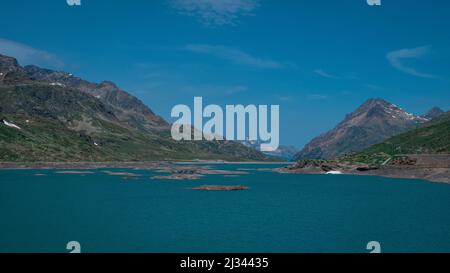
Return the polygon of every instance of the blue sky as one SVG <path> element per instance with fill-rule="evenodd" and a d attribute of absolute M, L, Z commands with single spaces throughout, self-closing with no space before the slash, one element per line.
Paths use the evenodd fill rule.
<path fill-rule="evenodd" d="M 94 82 L 110 80 L 138 97 L 157 113 L 169 120 L 171 108 L 177 104 L 192 104 L 194 96 L 203 96 L 205 104 L 280 104 L 281 143 L 301 147 L 313 137 L 331 128 L 368 98 L 379 97 L 384 98 L 415 114 L 421 114 L 435 105 L 449 111 L 450 90 L 450 1 L 382 0 L 382 6 L 368 6 L 365 0 L 317 0 L 313 1 L 263 0 L 186 0 L 130 1 L 82 0 L 79 7 L 67 5 L 65 0 L 0 0 L 2 15 L 0 31 L 0 53 L 16 56 L 22 64 L 33 64 L 66 71 Z"/>

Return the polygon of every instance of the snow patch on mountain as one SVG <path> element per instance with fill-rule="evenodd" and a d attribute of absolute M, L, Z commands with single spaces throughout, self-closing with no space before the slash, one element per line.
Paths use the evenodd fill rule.
<path fill-rule="evenodd" d="M 14 128 L 20 130 L 21 130 L 21 128 L 15 124 L 11 122 L 9 122 L 5 120 L 3 120 L 3 124 L 9 127 Z"/>

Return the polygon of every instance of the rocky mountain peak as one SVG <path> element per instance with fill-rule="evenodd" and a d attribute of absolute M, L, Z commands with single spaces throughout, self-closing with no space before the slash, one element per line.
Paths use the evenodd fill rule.
<path fill-rule="evenodd" d="M 354 112 L 347 116 L 347 119 L 353 119 L 358 117 L 371 118 L 380 118 L 391 119 L 408 120 L 408 121 L 421 123 L 427 121 L 427 119 L 410 113 L 404 110 L 396 105 L 389 102 L 383 99 L 369 99 L 364 103 Z"/>
<path fill-rule="evenodd" d="M 17 72 L 22 70 L 22 68 L 18 63 L 18 61 L 14 58 L 0 54 L 0 73 L 2 73 L 4 75 L 9 72 Z"/>
<path fill-rule="evenodd" d="M 428 119 L 411 114 L 399 107 L 382 99 L 370 99 L 365 102 L 353 112 L 347 115 L 344 120 L 331 130 L 315 138 L 309 143 L 296 156 L 297 159 L 326 159 L 333 158 L 360 151 L 374 144 L 380 143 L 390 137 L 416 128 L 421 124 L 429 120 Z"/>
<path fill-rule="evenodd" d="M 32 65 L 28 65 L 24 67 L 25 72 L 27 73 L 29 77 L 35 80 L 42 81 L 60 82 L 64 82 L 68 80 L 67 79 L 71 77 L 72 75 L 68 73 L 60 71 L 56 71 L 48 69 L 42 68 Z"/>
<path fill-rule="evenodd" d="M 379 105 L 385 106 L 389 106 L 392 105 L 392 104 L 385 100 L 381 98 L 372 98 L 370 99 L 369 99 L 361 105 L 361 108 L 367 107 L 371 107 Z"/>
<path fill-rule="evenodd" d="M 104 81 L 102 82 L 98 85 L 98 89 L 111 90 L 119 90 L 119 88 L 114 82 L 110 81 Z"/>
<path fill-rule="evenodd" d="M 434 107 L 428 111 L 423 117 L 424 118 L 431 120 L 432 120 L 440 116 L 446 112 L 441 109 L 442 108 L 436 107 Z"/>
<path fill-rule="evenodd" d="M 9 84 L 17 84 L 26 82 L 30 84 L 38 83 L 50 86 L 56 86 L 73 90 L 77 90 L 94 97 L 99 100 L 107 106 L 121 122 L 126 123 L 130 126 L 135 128 L 144 129 L 148 131 L 167 129 L 168 124 L 165 120 L 158 116 L 141 101 L 127 92 L 121 89 L 114 83 L 110 81 L 104 81 L 99 84 L 90 82 L 63 71 L 56 71 L 39 67 L 34 65 L 29 65 L 22 68 L 17 62 L 17 60 L 11 57 L 0 55 L 0 71 L 5 71 L 0 77 L 0 83 L 5 82 L 6 73 L 11 75 L 7 82 Z M 21 72 L 19 73 L 9 73 L 11 72 Z"/>

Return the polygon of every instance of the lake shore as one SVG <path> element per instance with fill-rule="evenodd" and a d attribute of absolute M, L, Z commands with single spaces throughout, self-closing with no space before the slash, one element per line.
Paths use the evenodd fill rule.
<path fill-rule="evenodd" d="M 222 174 L 220 170 L 211 170 L 200 165 L 236 164 L 243 165 L 288 165 L 285 167 L 275 168 L 270 170 L 278 173 L 295 174 L 318 174 L 322 175 L 326 174 L 333 175 L 341 174 L 348 175 L 375 176 L 394 178 L 411 179 L 417 179 L 439 183 L 446 183 L 450 184 L 450 168 L 444 167 L 416 166 L 380 166 L 375 168 L 360 164 L 321 164 L 313 165 L 309 164 L 299 167 L 298 163 L 288 162 L 236 162 L 214 161 L 163 161 L 159 162 L 0 162 L 0 169 L 7 169 L 66 170 L 87 170 L 107 168 L 115 169 L 124 168 L 161 170 L 165 172 L 177 172 L 178 169 L 187 169 L 197 170 L 200 175 L 211 174 Z M 230 174 L 231 173 L 225 172 L 223 174 Z"/>
<path fill-rule="evenodd" d="M 290 166 L 283 168 L 279 168 L 275 170 L 280 173 L 301 174 L 308 174 L 349 175 L 372 176 L 376 176 L 393 178 L 412 179 L 417 179 L 439 183 L 446 183 L 450 184 L 450 168 L 445 165 L 397 165 L 375 166 L 371 166 L 363 164 L 339 162 L 332 162 L 309 160 L 304 160 Z"/>
<path fill-rule="evenodd" d="M 0 162 L 0 169 L 89 169 L 112 168 L 132 168 L 155 169 L 161 169 L 170 168 L 176 165 L 192 165 L 190 166 L 201 165 L 231 164 L 250 165 L 272 165 L 276 164 L 283 165 L 291 164 L 288 162 L 244 162 L 212 161 L 208 161 L 164 161 L 142 162 Z"/>
<path fill-rule="evenodd" d="M 342 172 L 340 173 L 343 175 L 374 176 L 386 177 L 390 178 L 411 179 L 415 179 L 424 180 L 429 182 L 450 184 L 450 168 L 412 168 L 408 170 L 402 169 L 386 168 L 382 168 L 384 169 L 373 170 L 365 172 L 352 171 Z M 282 170 L 278 169 L 277 172 L 281 173 L 292 174 L 309 174 L 326 175 L 327 173 L 319 170 L 315 171 L 289 170 Z"/>

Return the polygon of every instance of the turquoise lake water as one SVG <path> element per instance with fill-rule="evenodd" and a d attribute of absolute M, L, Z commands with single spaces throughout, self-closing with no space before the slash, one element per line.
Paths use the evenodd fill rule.
<path fill-rule="evenodd" d="M 376 177 L 280 174 L 255 170 L 273 166 L 259 165 L 215 165 L 220 169 L 251 168 L 250 174 L 228 177 L 221 175 L 209 175 L 197 181 L 171 181 L 151 180 L 150 176 L 162 174 L 151 170 L 113 169 L 144 175 L 135 180 L 125 180 L 120 176 L 112 176 L 95 169 L 94 174 L 57 174 L 55 170 L 0 170 L 0 252 L 68 252 L 65 245 L 70 241 L 79 241 L 83 252 L 307 252 L 368 252 L 365 247 L 369 241 L 379 241 L 383 252 L 450 252 L 450 185 L 413 180 L 393 179 Z M 192 191 L 187 188 L 209 184 L 232 185 L 246 185 L 251 188 L 245 191 L 223 192 Z M 34 176 L 38 173 L 47 176 Z"/>

